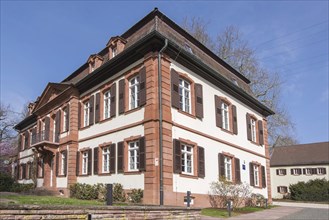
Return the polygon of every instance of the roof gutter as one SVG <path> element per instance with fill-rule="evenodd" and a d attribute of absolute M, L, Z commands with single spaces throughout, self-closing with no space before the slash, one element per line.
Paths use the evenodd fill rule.
<path fill-rule="evenodd" d="M 163 122 L 163 118 L 162 99 L 162 73 L 161 62 L 161 58 L 163 51 L 167 48 L 168 44 L 168 40 L 166 37 L 165 42 L 165 44 L 158 54 L 158 94 L 159 102 L 158 100 L 159 106 L 159 148 L 160 176 L 160 206 L 163 206 L 164 204 L 163 184 L 163 139 L 162 134 L 163 136 L 163 130 L 162 126 Z"/>

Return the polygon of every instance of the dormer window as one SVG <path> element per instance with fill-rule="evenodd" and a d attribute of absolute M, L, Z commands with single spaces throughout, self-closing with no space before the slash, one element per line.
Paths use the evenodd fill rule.
<path fill-rule="evenodd" d="M 113 48 L 112 49 L 112 58 L 114 58 L 117 54 L 117 48 L 115 47 Z"/>
<path fill-rule="evenodd" d="M 185 48 L 189 53 L 193 54 L 193 53 L 192 49 L 188 43 L 185 43 Z"/>
<path fill-rule="evenodd" d="M 91 73 L 101 66 L 103 62 L 103 57 L 99 56 L 101 55 L 94 54 L 89 57 L 87 62 L 89 63 L 89 73 Z"/>
<path fill-rule="evenodd" d="M 95 69 L 95 62 L 94 62 L 90 64 L 91 70 L 92 73 Z"/>

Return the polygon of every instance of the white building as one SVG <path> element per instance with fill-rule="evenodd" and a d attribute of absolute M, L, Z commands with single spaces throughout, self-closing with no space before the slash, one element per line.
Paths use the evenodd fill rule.
<path fill-rule="evenodd" d="M 272 198 L 282 198 L 289 193 L 289 184 L 295 184 L 302 181 L 306 182 L 312 179 L 324 178 L 328 180 L 329 178 L 328 169 L 329 171 L 329 142 L 324 142 L 320 143 L 304 144 L 299 145 L 289 146 L 275 147 L 271 156 L 271 172 L 272 194 Z"/>

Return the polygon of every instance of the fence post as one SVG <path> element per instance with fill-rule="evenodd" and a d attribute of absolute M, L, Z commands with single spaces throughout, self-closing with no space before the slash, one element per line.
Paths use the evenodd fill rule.
<path fill-rule="evenodd" d="M 112 206 L 113 204 L 113 184 L 106 184 L 107 191 L 106 198 L 106 205 Z"/>
<path fill-rule="evenodd" d="M 229 199 L 227 202 L 227 208 L 229 217 L 231 217 L 231 202 Z"/>
<path fill-rule="evenodd" d="M 190 207 L 191 197 L 191 192 L 189 191 L 187 191 L 187 207 L 189 208 Z"/>

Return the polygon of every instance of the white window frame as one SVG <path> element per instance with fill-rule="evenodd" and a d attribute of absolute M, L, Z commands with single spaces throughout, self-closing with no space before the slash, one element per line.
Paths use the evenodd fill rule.
<path fill-rule="evenodd" d="M 139 149 L 139 141 L 132 141 L 128 143 L 128 171 L 138 171 Z"/>
<path fill-rule="evenodd" d="M 66 161 L 66 156 L 63 151 L 61 154 L 61 169 L 60 174 L 62 175 L 66 174 L 64 172 L 64 169 Z"/>
<path fill-rule="evenodd" d="M 111 108 L 110 110 L 111 100 L 111 96 L 110 91 L 106 91 L 108 92 L 105 92 L 103 97 L 104 101 L 104 116 L 103 114 L 104 119 L 106 119 L 110 118 L 110 114 Z"/>
<path fill-rule="evenodd" d="M 256 120 L 254 118 L 250 118 L 251 132 L 251 140 L 254 142 L 256 142 Z"/>
<path fill-rule="evenodd" d="M 129 110 L 134 109 L 138 107 L 139 97 L 139 88 L 140 80 L 139 75 L 138 75 L 129 80 Z"/>
<path fill-rule="evenodd" d="M 313 168 L 305 168 L 305 175 L 312 175 L 313 174 L 312 169 Z"/>
<path fill-rule="evenodd" d="M 319 167 L 321 168 L 317 168 L 317 174 L 321 175 L 325 175 L 324 170 L 327 168 Z"/>
<path fill-rule="evenodd" d="M 84 151 L 83 153 L 82 151 L 82 174 L 84 175 L 88 174 L 88 158 L 89 154 L 88 156 L 88 151 Z"/>
<path fill-rule="evenodd" d="M 278 169 L 278 175 L 280 176 L 284 176 L 285 174 L 285 170 L 283 169 Z"/>
<path fill-rule="evenodd" d="M 191 113 L 191 83 L 181 78 L 179 80 L 179 89 L 180 105 L 180 109 L 185 112 L 190 113 Z"/>
<path fill-rule="evenodd" d="M 298 172 L 299 168 L 292 168 L 292 174 L 295 175 L 300 175 Z"/>
<path fill-rule="evenodd" d="M 288 193 L 288 187 L 284 186 L 279 186 L 279 190 L 280 192 L 279 193 L 283 194 Z M 285 191 L 286 191 L 286 192 L 285 193 Z"/>
<path fill-rule="evenodd" d="M 110 146 L 106 146 L 108 147 L 103 147 L 102 150 L 102 173 L 109 173 L 110 171 Z"/>
<path fill-rule="evenodd" d="M 90 102 L 88 101 L 84 103 L 84 127 L 88 126 L 89 125 L 90 111 Z"/>
<path fill-rule="evenodd" d="M 112 49 L 112 58 L 114 58 L 117 54 L 117 49 L 118 48 L 114 47 Z"/>
<path fill-rule="evenodd" d="M 225 174 L 226 180 L 231 181 L 232 181 L 233 177 L 232 179 L 232 158 L 225 156 L 224 157 L 224 162 L 225 170 Z"/>
<path fill-rule="evenodd" d="M 67 116 L 68 118 L 68 108 L 67 107 L 63 109 L 63 130 L 64 132 L 68 131 L 67 123 L 68 119 Z"/>
<path fill-rule="evenodd" d="M 221 103 L 222 115 L 222 128 L 228 130 L 230 130 L 230 118 L 229 105 L 227 103 L 223 102 Z"/>
<path fill-rule="evenodd" d="M 254 185 L 258 187 L 259 185 L 260 187 L 259 174 L 259 166 L 257 165 L 253 165 L 254 167 Z"/>
<path fill-rule="evenodd" d="M 194 171 L 193 156 L 193 146 L 192 146 L 186 144 L 182 144 L 181 147 L 181 151 L 182 159 L 181 157 L 182 169 L 182 173 L 185 174 L 189 175 L 193 175 Z"/>

